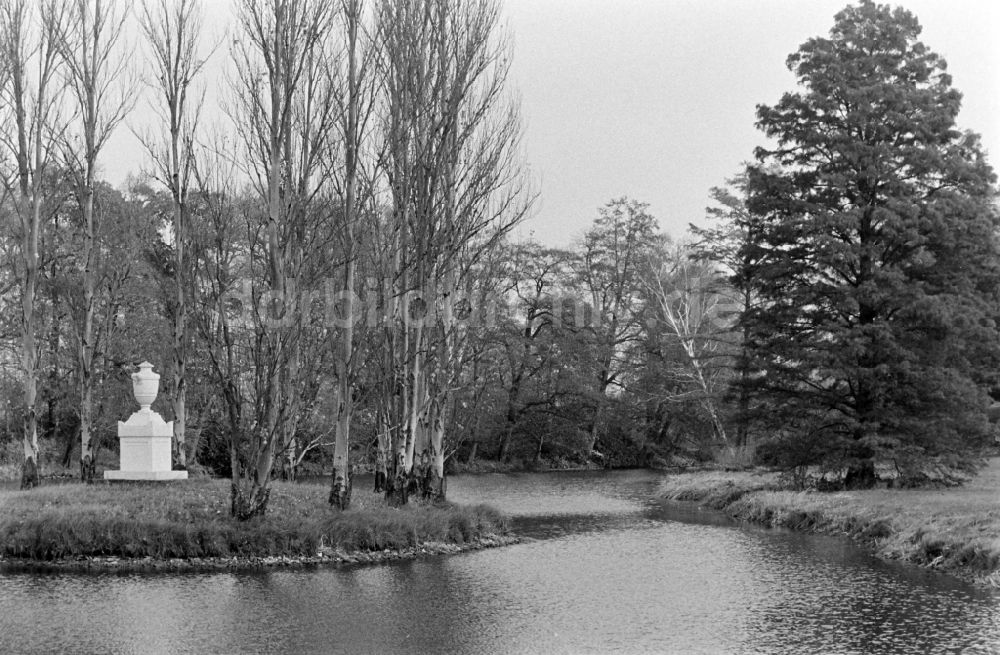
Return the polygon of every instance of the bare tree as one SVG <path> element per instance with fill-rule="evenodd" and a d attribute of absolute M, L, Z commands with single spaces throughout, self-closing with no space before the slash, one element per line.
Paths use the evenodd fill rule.
<path fill-rule="evenodd" d="M 39 5 L 22 0 L 6 0 L 0 4 L 0 67 L 7 78 L 3 88 L 3 98 L 13 114 L 13 120 L 4 122 L 13 129 L 3 131 L 2 145 L 12 153 L 17 166 L 13 176 L 4 178 L 5 189 L 17 199 L 14 204 L 20 235 L 16 246 L 20 255 L 21 334 L 21 361 L 24 379 L 24 404 L 22 490 L 39 485 L 36 397 L 40 351 L 35 339 L 36 328 L 35 300 L 39 274 L 39 234 L 54 204 L 54 191 L 45 187 L 45 177 L 56 150 L 55 140 L 60 130 L 59 113 L 60 93 L 53 83 L 60 67 L 57 46 L 66 9 L 54 0 Z"/>
<path fill-rule="evenodd" d="M 373 211 L 374 183 L 363 179 L 362 147 L 366 139 L 377 96 L 374 49 L 365 36 L 364 24 L 365 4 L 362 0 L 340 0 L 340 13 L 344 51 L 340 73 L 332 83 L 342 91 L 334 96 L 338 101 L 338 118 L 343 154 L 342 168 L 334 163 L 330 176 L 336 195 L 343 207 L 340 244 L 344 260 L 341 294 L 344 319 L 339 330 L 332 332 L 339 340 L 336 364 L 337 390 L 337 413 L 331 485 L 329 500 L 331 504 L 345 510 L 350 504 L 352 485 L 349 460 L 350 434 L 355 400 L 359 350 L 354 326 L 359 319 L 354 304 L 357 294 L 356 276 L 359 256 L 357 233 L 361 210 Z"/>
<path fill-rule="evenodd" d="M 635 349 L 644 333 L 641 317 L 641 297 L 643 268 L 654 248 L 663 241 L 655 220 L 647 211 L 648 205 L 626 198 L 614 199 L 599 211 L 599 216 L 584 237 L 583 258 L 579 263 L 578 278 L 588 295 L 594 315 L 584 328 L 592 339 L 596 357 L 597 370 L 594 382 L 594 411 L 589 425 L 590 440 L 586 455 L 595 454 L 603 424 L 607 395 L 611 389 L 624 387 L 635 360 Z"/>
<path fill-rule="evenodd" d="M 80 396 L 81 480 L 91 482 L 95 474 L 96 452 L 91 438 L 94 346 L 94 320 L 98 257 L 95 203 L 98 158 L 115 128 L 124 120 L 133 103 L 128 91 L 127 49 L 123 41 L 126 10 L 114 0 L 72 0 L 67 7 L 67 20 L 58 41 L 68 91 L 75 101 L 75 127 L 64 141 L 63 148 L 67 168 L 73 179 L 74 191 L 82 216 L 84 230 L 82 248 L 83 269 L 82 282 L 82 307 L 77 330 Z"/>
<path fill-rule="evenodd" d="M 235 182 L 239 173 L 230 154 L 233 145 L 223 136 L 218 136 L 214 145 L 199 151 L 199 161 L 194 171 L 198 190 L 197 199 L 202 220 L 192 227 L 191 257 L 192 275 L 198 282 L 192 286 L 193 326 L 204 343 L 210 369 L 214 375 L 228 426 L 231 465 L 237 470 L 245 425 L 249 359 L 246 355 L 245 340 L 240 338 L 246 330 L 240 314 L 247 314 L 243 306 L 234 306 L 233 298 L 240 296 L 240 287 L 247 274 L 249 255 L 239 215 L 239 200 Z"/>
<path fill-rule="evenodd" d="M 203 23 L 200 0 L 160 0 L 155 8 L 143 3 L 140 21 L 150 53 L 157 99 L 153 106 L 160 119 L 165 134 L 159 139 L 152 137 L 143 139 L 155 166 L 154 176 L 169 190 L 172 202 L 172 226 L 174 251 L 172 348 L 173 368 L 172 398 L 174 419 L 173 463 L 177 469 L 187 468 L 186 429 L 186 355 L 189 333 L 187 314 L 187 300 L 190 293 L 190 265 L 186 256 L 189 238 L 190 209 L 188 196 L 194 162 L 195 131 L 197 127 L 200 104 L 192 106 L 190 95 L 192 83 L 203 67 L 206 60 L 199 55 Z"/>
<path fill-rule="evenodd" d="M 329 147 L 336 113 L 327 71 L 331 64 L 328 41 L 335 16 L 333 4 L 325 0 L 244 0 L 239 7 L 239 33 L 234 52 L 238 69 L 231 114 L 241 137 L 247 172 L 260 205 L 248 207 L 246 213 L 251 242 L 251 270 L 261 274 L 252 294 L 254 326 L 253 352 L 254 371 L 252 419 L 245 442 L 233 447 L 232 514 L 243 521 L 266 511 L 270 479 L 276 455 L 288 447 L 293 438 L 301 408 L 300 384 L 301 337 L 307 323 L 297 291 L 316 281 L 315 272 L 323 268 L 322 256 L 328 230 L 321 229 L 329 205 L 323 195 L 322 157 Z M 260 298 L 265 300 L 263 311 L 258 311 Z"/>
<path fill-rule="evenodd" d="M 524 412 L 534 405 L 546 405 L 551 399 L 544 395 L 533 401 L 525 400 L 526 388 L 533 378 L 540 377 L 552 358 L 551 350 L 540 347 L 543 335 L 551 329 L 556 318 L 552 314 L 553 299 L 560 278 L 564 278 L 572 260 L 572 254 L 561 250 L 544 248 L 533 241 L 511 246 L 507 252 L 508 262 L 505 284 L 513 301 L 513 310 L 508 335 L 503 341 L 505 371 L 503 377 L 507 403 L 504 426 L 500 432 L 498 461 L 504 462 L 508 459 L 514 431 Z"/>
<path fill-rule="evenodd" d="M 393 306 L 389 312 L 396 324 L 390 345 L 394 352 L 395 390 L 401 401 L 386 399 L 386 405 L 395 403 L 399 428 L 395 432 L 393 470 L 387 492 L 394 502 L 405 502 L 408 478 L 415 478 L 429 496 L 443 497 L 445 418 L 451 415 L 452 392 L 460 371 L 467 324 L 455 312 L 455 300 L 468 291 L 482 254 L 492 249 L 526 212 L 532 198 L 526 191 L 519 156 L 520 125 L 517 105 L 505 95 L 510 58 L 508 44 L 500 31 L 499 6 L 494 0 L 387 2 L 381 6 L 379 32 L 384 47 L 386 174 L 392 198 L 392 233 L 395 241 Z"/>
<path fill-rule="evenodd" d="M 682 245 L 660 253 L 659 261 L 653 260 L 643 281 L 654 303 L 657 317 L 665 323 L 669 333 L 677 340 L 686 358 L 683 374 L 699 397 L 700 403 L 710 418 L 715 438 L 721 445 L 728 445 L 729 441 L 719 406 L 719 400 L 724 384 L 720 380 L 718 360 L 726 354 L 727 344 L 719 337 L 730 329 L 723 321 L 733 322 L 723 316 L 725 308 L 732 304 L 732 299 L 724 293 L 710 264 L 693 259 L 689 248 Z"/>

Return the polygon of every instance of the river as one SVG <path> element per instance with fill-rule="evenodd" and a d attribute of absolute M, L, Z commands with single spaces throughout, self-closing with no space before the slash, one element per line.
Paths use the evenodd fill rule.
<path fill-rule="evenodd" d="M 513 516 L 513 527 L 527 541 L 509 547 L 374 566 L 238 573 L 133 574 L 0 574 L 0 652 L 186 653 L 323 652 L 403 653 L 862 653 L 1000 653 L 1000 593 L 974 587 L 945 575 L 875 558 L 844 539 L 739 525 L 717 513 L 655 499 L 661 474 L 648 471 L 461 476 L 449 479 L 449 495 L 458 502 L 489 502 Z"/>

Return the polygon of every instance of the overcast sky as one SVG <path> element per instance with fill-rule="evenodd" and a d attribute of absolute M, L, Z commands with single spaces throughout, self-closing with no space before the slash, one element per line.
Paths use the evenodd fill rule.
<path fill-rule="evenodd" d="M 607 201 L 624 195 L 647 203 L 663 228 L 676 238 L 682 236 L 689 222 L 702 223 L 710 188 L 725 183 L 764 141 L 753 125 L 756 104 L 773 104 L 796 83 L 784 64 L 786 57 L 809 37 L 829 34 L 834 15 L 848 3 L 839 0 L 506 0 L 505 9 L 514 42 L 513 84 L 521 95 L 527 157 L 540 191 L 539 204 L 520 232 L 552 246 L 566 246 L 582 233 Z M 979 132 L 995 166 L 1000 160 L 1000 6 L 996 0 L 908 0 L 898 3 L 915 13 L 924 29 L 921 40 L 947 59 L 954 86 L 965 94 L 959 126 Z M 117 184 L 142 165 L 141 150 L 127 129 L 120 130 L 103 159 L 108 178 Z M 225 0 L 207 0 L 210 21 L 218 28 L 228 13 Z M 214 57 L 228 57 L 223 47 Z"/>

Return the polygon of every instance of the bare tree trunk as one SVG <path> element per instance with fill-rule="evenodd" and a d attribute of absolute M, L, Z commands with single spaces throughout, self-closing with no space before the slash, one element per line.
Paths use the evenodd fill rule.
<path fill-rule="evenodd" d="M 385 490 L 387 502 L 392 506 L 405 505 L 408 501 L 408 491 L 407 442 L 410 438 L 409 401 L 407 378 L 409 350 L 409 339 L 407 334 L 400 300 L 406 285 L 405 280 L 406 269 L 403 265 L 406 243 L 405 232 L 397 229 L 393 253 L 393 264 L 389 274 L 393 276 L 393 283 L 386 301 L 391 324 L 386 327 L 386 355 L 387 363 L 386 368 L 390 382 L 383 402 L 388 408 L 394 427 L 391 431 L 391 456 Z"/>
<path fill-rule="evenodd" d="M 197 110 L 192 117 L 189 109 L 188 94 L 191 83 L 205 62 L 197 57 L 202 25 L 200 0 L 159 0 L 155 13 L 149 4 L 143 4 L 140 22 L 151 51 L 160 100 L 166 105 L 163 114 L 166 130 L 166 143 L 159 148 L 155 139 L 147 139 L 146 146 L 157 166 L 160 180 L 171 193 L 174 246 L 174 276 L 172 330 L 172 381 L 171 396 L 174 420 L 172 450 L 173 468 L 180 470 L 187 469 L 186 352 L 188 337 L 187 299 L 189 291 L 189 264 L 186 252 L 188 240 L 188 212 L 187 195 L 193 160 L 194 133 L 197 125 Z"/>
<path fill-rule="evenodd" d="M 234 475 L 231 482 L 231 515 L 239 521 L 247 521 L 265 513 L 268 505 L 270 493 L 270 487 L 253 474 L 248 475 L 242 472 L 238 476 Z"/>
<path fill-rule="evenodd" d="M 394 488 L 404 483 L 408 471 L 411 481 L 429 495 L 443 495 L 445 444 L 450 393 L 463 364 L 451 317 L 425 324 L 428 319 L 436 319 L 440 300 L 450 303 L 463 275 L 470 275 L 475 262 L 520 219 L 518 175 L 513 157 L 519 129 L 514 109 L 501 105 L 508 60 L 505 45 L 497 36 L 499 6 L 491 0 L 471 3 L 419 0 L 403 3 L 385 0 L 381 4 L 379 35 L 384 49 L 387 174 L 393 202 L 392 225 L 399 247 L 395 270 L 400 293 L 436 291 L 421 307 L 409 306 L 395 316 L 402 369 L 400 435 L 397 441 Z"/>
<path fill-rule="evenodd" d="M 83 282 L 83 324 L 78 345 L 78 355 L 80 394 L 80 432 L 81 444 L 80 477 L 83 482 L 92 483 L 96 470 L 96 454 L 91 433 L 92 420 L 93 362 L 93 345 L 94 295 L 96 283 L 95 256 L 95 243 L 93 189 L 93 177 L 88 171 L 83 192 L 83 212 L 85 228 L 83 254 L 84 263 Z"/>
<path fill-rule="evenodd" d="M 358 0 L 344 0 L 343 5 L 347 62 L 347 103 L 343 118 L 344 124 L 345 175 L 344 186 L 344 226 L 346 266 L 344 286 L 344 306 L 346 322 L 341 329 L 341 350 L 337 368 L 339 398 L 335 439 L 331 487 L 329 503 L 343 511 L 350 506 L 352 484 L 349 458 L 351 423 L 353 419 L 355 379 L 355 311 L 354 305 L 357 258 L 355 239 L 355 225 L 358 219 L 358 202 L 357 193 L 359 148 L 361 135 L 359 126 L 360 96 L 359 46 L 358 39 L 361 19 L 362 3 Z"/>
<path fill-rule="evenodd" d="M 204 256 L 208 298 L 200 317 L 215 317 L 197 323 L 209 347 L 207 352 L 222 398 L 227 421 L 231 476 L 231 515 L 239 520 L 247 520 L 262 513 L 267 503 L 267 495 L 253 489 L 248 479 L 252 474 L 243 451 L 248 430 L 244 420 L 246 403 L 245 383 L 241 375 L 244 365 L 236 335 L 251 321 L 247 319 L 231 327 L 228 303 L 232 280 L 239 275 L 231 242 L 237 229 L 235 225 L 234 193 L 230 185 L 234 176 L 230 170 L 221 170 L 220 161 L 208 161 L 205 166 L 204 177 L 199 169 L 199 184 L 204 193 L 213 230 L 213 246 Z M 254 310 L 244 306 L 245 315 Z M 250 303 L 251 299 L 245 298 L 244 303 Z"/>
<path fill-rule="evenodd" d="M 737 440 L 737 447 L 744 448 L 749 445 L 749 430 L 751 397 L 750 344 L 750 328 L 745 326 L 742 331 L 741 338 L 740 354 L 738 360 L 739 378 Z M 752 309 L 752 298 L 747 292 L 744 296 L 743 311 L 744 315 Z"/>
<path fill-rule="evenodd" d="M 80 468 L 81 481 L 92 482 L 96 469 L 96 449 L 91 433 L 93 422 L 92 396 L 93 392 L 94 328 L 95 298 L 98 275 L 97 227 L 95 216 L 96 172 L 99 154 L 113 130 L 124 118 L 131 107 L 131 97 L 123 93 L 116 97 L 112 92 L 116 84 L 127 85 L 121 78 L 126 70 L 124 63 L 125 53 L 117 50 L 122 35 L 126 12 L 119 9 L 114 0 L 74 0 L 68 10 L 67 28 L 61 31 L 58 47 L 67 71 L 67 84 L 76 100 L 81 144 L 67 141 L 65 147 L 68 167 L 75 178 L 76 194 L 84 225 L 82 256 L 84 269 L 82 275 L 82 304 L 77 347 L 79 371 L 80 406 L 79 410 L 81 451 Z"/>
<path fill-rule="evenodd" d="M 390 426 L 383 413 L 380 410 L 378 418 L 377 430 L 376 457 L 374 471 L 374 493 L 383 493 L 386 489 L 388 470 L 387 463 L 390 450 L 390 440 L 391 438 L 389 434 Z"/>
<path fill-rule="evenodd" d="M 174 311 L 172 331 L 173 378 L 172 382 L 173 428 L 172 454 L 173 468 L 179 470 L 187 470 L 186 427 L 187 418 L 186 405 L 186 351 L 187 333 L 186 280 L 187 276 L 185 254 L 186 227 L 185 222 L 185 201 L 179 188 L 174 194 L 174 204 L 173 211 L 175 242 Z M 172 160 L 177 162 L 177 133 L 172 130 L 171 137 Z"/>
<path fill-rule="evenodd" d="M 321 0 L 286 0 L 271 3 L 243 0 L 239 6 L 240 38 L 233 52 L 237 60 L 236 101 L 247 171 L 253 179 L 264 214 L 248 213 L 254 243 L 251 270 L 259 266 L 264 272 L 256 287 L 267 299 L 261 313 L 253 311 L 253 333 L 249 351 L 255 371 L 252 404 L 255 411 L 247 434 L 231 444 L 239 460 L 233 468 L 232 515 L 241 520 L 265 513 L 269 497 L 269 485 L 277 454 L 287 448 L 296 428 L 300 402 L 298 373 L 305 322 L 296 290 L 312 280 L 304 277 L 304 266 L 317 251 L 304 249 L 317 241 L 315 201 L 327 178 L 319 162 L 320 153 L 328 151 L 333 115 L 328 72 L 331 62 L 326 44 L 333 18 L 332 3 Z"/>
<path fill-rule="evenodd" d="M 526 349 L 522 348 L 520 355 L 520 360 L 517 366 L 517 370 L 512 372 L 511 384 L 507 391 L 508 398 L 505 425 L 501 433 L 497 459 L 501 463 L 508 461 L 510 447 L 515 427 L 519 419 L 521 411 L 520 404 L 521 386 L 526 366 Z"/>
<path fill-rule="evenodd" d="M 39 484 L 37 420 L 36 408 L 37 386 L 37 353 L 35 339 L 34 303 L 38 272 L 38 228 L 40 220 L 38 203 L 33 203 L 32 220 L 23 246 L 25 270 L 25 278 L 22 299 L 22 363 L 25 374 L 24 402 L 25 408 L 23 440 L 24 458 L 22 469 L 21 489 L 31 489 Z"/>
<path fill-rule="evenodd" d="M 690 369 L 688 376 L 701 392 L 702 405 L 709 414 L 715 439 L 726 446 L 730 443 L 718 407 L 715 389 L 703 363 L 719 345 L 713 334 L 707 333 L 706 317 L 711 316 L 720 299 L 718 294 L 700 284 L 700 271 L 692 271 L 693 264 L 687 251 L 682 248 L 671 254 L 672 261 L 665 262 L 649 276 L 646 285 L 656 300 L 658 308 L 686 355 Z"/>
<path fill-rule="evenodd" d="M 58 68 L 57 41 L 65 11 L 50 2 L 39 7 L 37 43 L 32 40 L 34 11 L 25 0 L 9 0 L 0 6 L 0 67 L 8 77 L 16 134 L 8 135 L 4 142 L 10 144 L 16 163 L 16 181 L 4 180 L 6 187 L 17 187 L 15 208 L 21 233 L 18 245 L 22 270 L 20 279 L 22 364 L 24 391 L 22 489 L 31 489 L 40 483 L 36 406 L 39 360 L 39 351 L 35 339 L 36 325 L 35 304 L 39 272 L 39 234 L 42 222 L 42 206 L 44 199 L 44 178 L 54 146 L 51 136 L 55 131 L 53 111 L 59 99 L 59 94 L 50 92 L 50 83 Z M 29 67 L 36 69 L 34 79 L 29 73 Z"/>
<path fill-rule="evenodd" d="M 412 469 L 416 462 L 416 457 L 420 452 L 418 445 L 423 446 L 423 438 L 422 425 L 424 406 L 424 373 L 423 365 L 424 355 L 422 351 L 423 347 L 423 326 L 419 324 L 415 330 L 411 369 L 409 374 L 410 384 L 408 427 L 405 445 L 405 466 L 408 471 Z"/>
<path fill-rule="evenodd" d="M 352 485 L 349 458 L 349 440 L 354 400 L 352 396 L 353 392 L 351 365 L 350 361 L 353 354 L 353 325 L 343 328 L 342 360 L 338 363 L 338 406 L 331 489 L 329 499 L 330 504 L 342 510 L 349 509 Z M 353 263 L 348 263 L 347 289 L 353 289 Z M 353 305 L 348 299 L 348 323 L 353 321 Z"/>
<path fill-rule="evenodd" d="M 722 444 L 729 444 L 725 429 L 713 397 L 713 390 L 709 387 L 700 358 L 696 350 L 696 346 L 692 338 L 682 338 L 682 344 L 693 369 L 695 378 L 704 395 L 703 405 L 710 416 L 716 437 Z"/>
<path fill-rule="evenodd" d="M 594 410 L 588 430 L 589 437 L 586 455 L 588 459 L 593 455 L 596 450 L 599 438 L 599 432 L 603 424 L 606 403 L 607 383 L 603 381 L 603 374 L 602 380 L 598 387 Z"/>
<path fill-rule="evenodd" d="M 51 361 L 51 369 L 48 376 L 49 387 L 51 394 L 48 400 L 48 420 L 50 428 L 50 439 L 64 437 L 65 441 L 62 458 L 60 462 L 63 468 L 69 468 L 72 464 L 72 451 L 77 441 L 75 432 L 68 432 L 65 436 L 60 434 L 61 416 L 56 410 L 58 403 L 54 391 L 60 385 L 62 378 L 60 364 L 63 317 L 59 312 L 60 300 L 56 285 L 50 285 L 49 293 L 50 313 L 50 326 L 48 338 Z M 55 278 L 56 272 L 56 265 L 54 261 L 50 264 L 49 278 Z M 54 229 L 59 230 L 58 216 L 53 219 Z"/>
<path fill-rule="evenodd" d="M 407 459 L 407 443 L 412 441 L 410 416 L 409 407 L 410 399 L 404 380 L 398 380 L 394 394 L 395 399 L 394 416 L 397 422 L 391 466 L 387 482 L 386 495 L 388 503 L 393 506 L 405 505 L 409 499 L 408 482 L 410 470 Z M 406 348 L 404 343 L 403 354 L 405 367 Z M 406 342 L 406 335 L 404 330 L 402 337 Z"/>
<path fill-rule="evenodd" d="M 440 501 L 446 500 L 447 485 L 444 466 L 445 461 L 444 450 L 445 425 L 444 418 L 445 408 L 439 403 L 434 403 L 431 411 L 429 460 L 424 493 L 433 500 Z"/>

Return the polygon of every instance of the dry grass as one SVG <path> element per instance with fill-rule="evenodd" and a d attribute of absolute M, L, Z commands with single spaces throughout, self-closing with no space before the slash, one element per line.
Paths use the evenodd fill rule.
<path fill-rule="evenodd" d="M 200 479 L 177 484 L 51 485 L 28 491 L 0 491 L 0 556 L 46 560 L 90 556 L 177 558 L 293 556 L 315 555 L 321 548 L 360 551 L 405 548 L 428 542 L 463 543 L 483 536 L 506 533 L 506 522 L 498 512 L 486 506 L 470 506 L 413 504 L 400 510 L 384 506 L 381 496 L 356 488 L 352 510 L 343 513 L 328 507 L 326 485 L 273 482 L 267 515 L 242 524 L 229 518 L 229 485 L 227 480 Z"/>
<path fill-rule="evenodd" d="M 779 474 L 762 470 L 746 471 L 731 471 L 709 470 L 671 475 L 661 486 L 661 494 L 671 500 L 695 501 L 716 509 L 721 509 L 748 493 L 754 491 L 779 488 Z"/>
<path fill-rule="evenodd" d="M 878 489 L 829 493 L 780 490 L 775 474 L 706 473 L 682 474 L 666 482 L 664 493 L 668 498 L 696 500 L 723 510 L 737 518 L 778 526 L 832 533 L 843 533 L 868 544 L 880 555 L 959 572 L 965 571 L 982 578 L 996 578 L 1000 565 L 1000 462 L 999 458 L 992 460 L 978 476 L 963 486 L 938 489 Z"/>
<path fill-rule="evenodd" d="M 755 454 L 756 448 L 752 443 L 748 443 L 741 446 L 729 445 L 722 448 L 716 453 L 715 461 L 718 465 L 727 470 L 741 471 L 750 469 L 755 458 Z"/>

